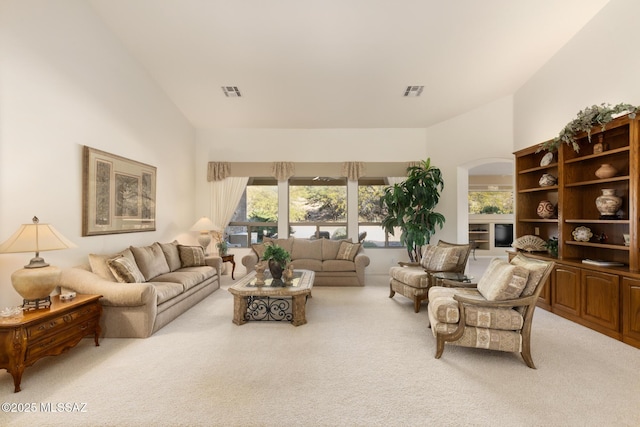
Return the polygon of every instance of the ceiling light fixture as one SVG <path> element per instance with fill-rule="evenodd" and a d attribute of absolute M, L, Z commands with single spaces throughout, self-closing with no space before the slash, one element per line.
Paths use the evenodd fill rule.
<path fill-rule="evenodd" d="M 407 86 L 403 96 L 406 97 L 416 97 L 420 96 L 424 88 L 424 86 Z"/>
<path fill-rule="evenodd" d="M 221 87 L 226 97 L 240 97 L 242 96 L 237 86 L 223 86 Z"/>

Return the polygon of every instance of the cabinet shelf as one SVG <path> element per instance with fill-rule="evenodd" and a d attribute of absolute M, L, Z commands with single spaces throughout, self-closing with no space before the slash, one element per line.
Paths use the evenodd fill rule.
<path fill-rule="evenodd" d="M 557 162 L 544 166 L 538 166 L 533 168 L 525 169 L 517 172 L 520 174 L 524 174 L 548 170 L 558 166 Z"/>
<path fill-rule="evenodd" d="M 627 219 L 611 220 L 589 219 L 566 219 L 565 222 L 568 223 L 580 224 L 584 223 L 589 224 L 620 224 L 624 225 L 625 224 L 627 225 L 631 222 Z"/>
<path fill-rule="evenodd" d="M 604 157 L 619 153 L 629 152 L 630 150 L 629 145 L 624 147 L 604 151 L 601 153 L 592 154 L 579 157 L 572 159 L 566 160 L 565 163 L 568 164 L 575 163 L 596 158 Z"/>
<path fill-rule="evenodd" d="M 571 241 L 568 240 L 564 243 L 568 245 L 579 246 L 597 248 L 615 250 L 624 251 L 628 252 L 630 247 L 622 245 L 607 244 L 587 242 Z"/>
<path fill-rule="evenodd" d="M 604 179 L 591 180 L 571 183 L 567 183 L 564 187 L 581 187 L 591 185 L 599 185 L 609 183 L 624 181 L 629 181 L 630 177 L 627 175 L 621 176 Z"/>
<path fill-rule="evenodd" d="M 523 193 L 542 192 L 546 192 L 555 190 L 555 191 L 559 190 L 557 185 L 552 185 L 554 186 L 539 187 L 524 189 L 518 190 L 518 193 Z"/>
<path fill-rule="evenodd" d="M 540 223 L 558 223 L 558 219 L 556 218 L 545 219 L 541 218 L 522 218 L 518 220 L 521 222 Z"/>

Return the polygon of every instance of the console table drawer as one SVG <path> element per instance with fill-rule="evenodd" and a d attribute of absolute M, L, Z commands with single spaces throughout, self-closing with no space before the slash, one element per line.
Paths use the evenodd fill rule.
<path fill-rule="evenodd" d="M 67 313 L 46 321 L 29 326 L 26 331 L 28 339 L 34 341 L 51 334 L 55 334 L 66 327 L 77 322 L 81 322 L 85 318 L 91 318 L 99 315 L 100 307 L 96 304 L 83 306 L 80 310 Z"/>
<path fill-rule="evenodd" d="M 25 364 L 28 366 L 42 357 L 49 355 L 57 355 L 77 344 L 82 338 L 92 333 L 96 327 L 99 319 L 98 317 L 82 321 L 69 326 L 67 329 L 61 329 L 56 331 L 57 333 L 39 340 L 28 347 L 25 356 Z"/>

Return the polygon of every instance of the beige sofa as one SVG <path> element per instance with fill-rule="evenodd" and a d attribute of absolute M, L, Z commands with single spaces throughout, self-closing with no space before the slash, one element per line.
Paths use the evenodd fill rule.
<path fill-rule="evenodd" d="M 148 337 L 220 287 L 220 276 L 222 261 L 220 257 L 206 257 L 200 246 L 182 246 L 176 242 L 164 244 L 157 243 L 143 247 L 130 247 L 116 254 L 104 255 L 89 254 L 89 264 L 66 269 L 62 273 L 60 287 L 84 294 L 100 294 L 103 311 L 101 323 L 103 337 Z"/>
<path fill-rule="evenodd" d="M 315 271 L 314 285 L 331 286 L 365 286 L 365 269 L 370 263 L 369 257 L 363 253 L 360 244 L 355 244 L 348 240 L 337 240 L 323 239 L 311 240 L 291 237 L 287 239 L 272 239 L 265 237 L 264 242 L 260 244 L 252 245 L 253 251 L 241 259 L 248 272 L 253 271 L 264 251 L 264 244 L 276 244 L 287 250 L 291 255 L 293 265 L 295 269 L 305 269 Z"/>

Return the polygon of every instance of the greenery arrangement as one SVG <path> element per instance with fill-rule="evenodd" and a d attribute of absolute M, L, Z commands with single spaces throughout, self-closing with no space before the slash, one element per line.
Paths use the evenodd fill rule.
<path fill-rule="evenodd" d="M 284 268 L 291 259 L 290 253 L 283 248 L 275 244 L 265 244 L 265 250 L 262 257 L 262 260 L 269 261 L 273 261 L 278 264 Z"/>
<path fill-rule="evenodd" d="M 217 243 L 217 247 L 220 255 L 226 255 L 228 251 L 228 243 L 225 241 L 227 240 L 222 240 Z"/>
<path fill-rule="evenodd" d="M 554 257 L 558 257 L 558 239 L 557 237 L 553 237 L 549 239 L 548 239 L 546 243 L 546 246 L 548 253 Z"/>
<path fill-rule="evenodd" d="M 382 228 L 393 236 L 397 226 L 401 231 L 400 242 L 407 247 L 409 257 L 412 262 L 419 262 L 421 255 L 421 247 L 429 243 L 438 225 L 442 230 L 445 220 L 443 215 L 433 210 L 439 202 L 440 194 L 444 187 L 444 183 L 440 169 L 431 166 L 429 157 L 418 166 L 412 166 L 407 169 L 408 176 L 406 180 L 386 188 L 380 200 L 384 212 L 386 208 L 386 214 L 382 220 Z"/>
<path fill-rule="evenodd" d="M 560 132 L 558 136 L 553 139 L 542 144 L 539 150 L 556 151 L 563 142 L 573 147 L 574 151 L 579 152 L 580 147 L 577 141 L 577 136 L 582 133 L 586 133 L 590 143 L 591 141 L 591 129 L 598 126 L 604 131 L 607 123 L 613 120 L 615 116 L 625 113 L 629 113 L 630 118 L 634 118 L 640 107 L 622 103 L 613 106 L 603 103 L 599 105 L 593 105 L 578 112 L 576 118 L 567 124 Z"/>

